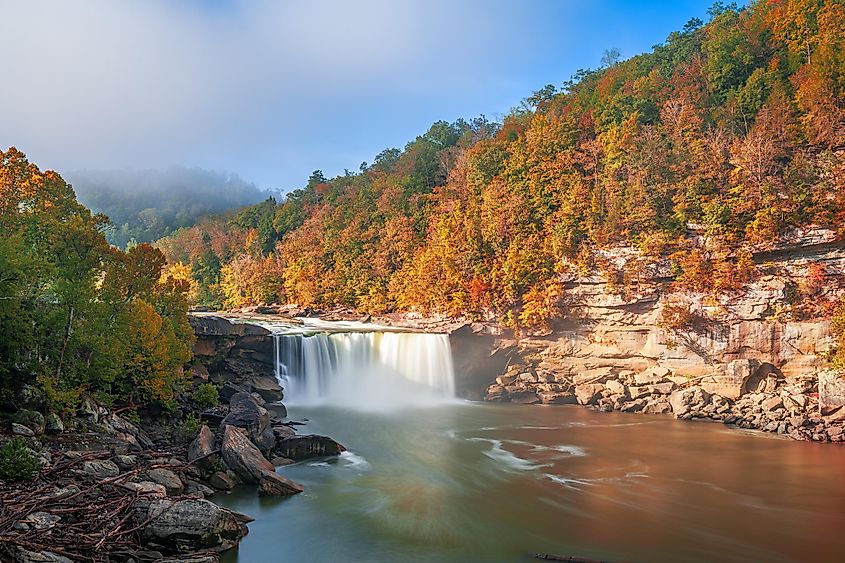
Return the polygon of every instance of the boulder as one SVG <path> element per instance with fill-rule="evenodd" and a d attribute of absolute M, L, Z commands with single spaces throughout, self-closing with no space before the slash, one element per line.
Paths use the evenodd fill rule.
<path fill-rule="evenodd" d="M 77 416 L 88 421 L 96 423 L 99 418 L 99 411 L 95 402 L 91 398 L 86 396 L 83 399 L 77 411 Z"/>
<path fill-rule="evenodd" d="M 329 437 L 317 435 L 306 435 L 294 437 L 279 441 L 273 449 L 273 453 L 282 457 L 297 461 L 311 458 L 338 455 L 346 450 L 345 447 Z"/>
<path fill-rule="evenodd" d="M 535 390 L 520 390 L 518 391 L 508 391 L 508 395 L 510 402 L 518 404 L 536 404 L 540 402 Z"/>
<path fill-rule="evenodd" d="M 629 386 L 628 389 L 629 396 L 633 399 L 637 399 L 652 394 L 652 386 L 647 386 L 643 385 L 641 386 Z"/>
<path fill-rule="evenodd" d="M 189 462 L 193 462 L 198 459 L 203 458 L 211 454 L 214 450 L 215 436 L 207 425 L 203 425 L 200 430 L 197 436 L 191 443 L 188 449 L 187 458 Z"/>
<path fill-rule="evenodd" d="M 669 382 L 653 384 L 648 386 L 648 388 L 651 392 L 655 394 L 668 395 L 674 390 L 676 386 L 674 382 L 669 381 Z"/>
<path fill-rule="evenodd" d="M 137 464 L 137 457 L 133 455 L 117 455 L 112 459 L 121 471 L 127 471 L 133 469 Z"/>
<path fill-rule="evenodd" d="M 197 481 L 192 480 L 188 480 L 185 485 L 185 493 L 193 495 L 199 495 L 203 497 L 209 497 L 214 495 L 215 491 L 211 488 Z"/>
<path fill-rule="evenodd" d="M 35 432 L 30 428 L 22 424 L 16 423 L 12 423 L 12 432 L 17 435 L 27 437 L 35 437 Z"/>
<path fill-rule="evenodd" d="M 275 402 L 283 400 L 283 390 L 274 376 L 254 376 L 246 382 L 251 392 L 258 393 L 266 402 Z"/>
<path fill-rule="evenodd" d="M 534 373 L 530 372 L 523 372 L 518 375 L 518 380 L 527 383 L 535 383 L 538 381 L 537 377 Z"/>
<path fill-rule="evenodd" d="M 778 396 L 773 396 L 763 401 L 761 405 L 764 411 L 773 411 L 784 408 L 784 404 L 782 398 Z"/>
<path fill-rule="evenodd" d="M 139 482 L 129 482 L 121 484 L 120 486 L 128 490 L 153 498 L 165 498 L 167 495 L 167 490 L 163 485 L 149 481 L 141 481 Z"/>
<path fill-rule="evenodd" d="M 287 411 L 285 405 L 279 402 L 270 402 L 263 406 L 268 412 L 270 416 L 271 420 L 275 420 L 280 421 L 284 420 L 287 416 Z"/>
<path fill-rule="evenodd" d="M 209 379 L 209 373 L 207 369 L 204 365 L 200 364 L 193 364 L 190 368 L 190 374 L 193 379 L 203 382 L 207 382 Z"/>
<path fill-rule="evenodd" d="M 45 417 L 40 412 L 27 409 L 19 409 L 14 415 L 14 421 L 27 427 L 33 431 L 35 435 L 40 435 L 44 433 L 45 429 Z"/>
<path fill-rule="evenodd" d="M 672 413 L 672 408 L 668 400 L 664 398 L 657 398 L 659 399 L 654 399 L 648 402 L 642 411 L 647 414 L 668 414 Z"/>
<path fill-rule="evenodd" d="M 120 470 L 116 464 L 110 460 L 89 460 L 82 463 L 80 468 L 75 471 L 80 474 L 88 476 L 97 479 L 105 479 L 115 477 L 120 474 Z"/>
<path fill-rule="evenodd" d="M 624 412 L 638 412 L 644 409 L 647 404 L 646 399 L 641 398 L 623 404 L 621 410 Z"/>
<path fill-rule="evenodd" d="M 508 397 L 508 393 L 504 386 L 497 384 L 492 384 L 487 387 L 484 397 L 485 401 L 499 402 L 506 401 Z"/>
<path fill-rule="evenodd" d="M 17 563 L 74 563 L 66 557 L 47 551 L 36 552 L 30 551 L 18 546 L 13 546 L 12 551 L 13 560 Z"/>
<path fill-rule="evenodd" d="M 605 384 L 606 387 L 611 393 L 621 395 L 627 395 L 627 388 L 621 381 L 610 379 Z"/>
<path fill-rule="evenodd" d="M 252 443 L 243 429 L 233 426 L 225 426 L 221 452 L 225 464 L 236 473 L 246 483 L 258 483 L 263 472 L 274 472 L 275 468 L 264 456 L 258 448 Z"/>
<path fill-rule="evenodd" d="M 537 396 L 543 404 L 577 404 L 577 399 L 574 393 L 567 391 L 550 391 L 546 392 L 538 392 Z"/>
<path fill-rule="evenodd" d="M 575 386 L 575 395 L 578 403 L 584 405 L 595 404 L 601 396 L 601 393 L 604 389 L 604 385 L 600 384 L 583 384 Z"/>
<path fill-rule="evenodd" d="M 275 473 L 264 472 L 261 476 L 259 482 L 259 495 L 264 496 L 287 496 L 300 493 L 304 490 L 303 486 L 295 482 L 285 478 Z"/>
<path fill-rule="evenodd" d="M 138 501 L 134 508 L 134 524 L 141 527 L 141 536 L 144 541 L 156 544 L 171 552 L 186 553 L 206 550 L 221 551 L 234 547 L 247 532 L 245 524 L 249 519 L 244 516 L 220 507 L 209 501 L 202 499 L 156 499 Z"/>
<path fill-rule="evenodd" d="M 63 422 L 57 414 L 53 413 L 49 413 L 45 420 L 45 429 L 48 434 L 53 434 L 53 435 L 62 433 L 65 429 Z"/>
<path fill-rule="evenodd" d="M 503 375 L 496 378 L 496 383 L 502 387 L 510 385 L 516 381 L 517 377 L 513 375 Z"/>
<path fill-rule="evenodd" d="M 842 371 L 830 369 L 818 372 L 818 380 L 819 412 L 824 416 L 828 416 L 840 411 L 845 404 L 845 375 Z"/>
<path fill-rule="evenodd" d="M 219 390 L 219 394 L 221 398 L 225 402 L 229 402 L 234 395 L 239 393 L 243 393 L 247 391 L 244 387 L 234 384 L 230 382 L 225 382 Z"/>
<path fill-rule="evenodd" d="M 68 498 L 77 494 L 80 492 L 80 488 L 77 485 L 71 484 L 66 486 L 62 487 L 55 488 L 51 494 L 50 492 L 49 498 L 52 500 L 62 500 Z"/>
<path fill-rule="evenodd" d="M 127 443 L 130 449 L 134 451 L 140 451 L 152 448 L 154 444 L 144 431 L 128 420 L 115 414 L 100 417 L 100 425 L 119 439 Z"/>
<path fill-rule="evenodd" d="M 582 371 L 573 377 L 573 382 L 577 385 L 591 384 L 603 382 L 605 381 L 613 376 L 613 372 L 611 368 L 598 368 L 596 369 Z"/>
<path fill-rule="evenodd" d="M 276 441 L 270 425 L 269 413 L 265 408 L 261 407 L 249 393 L 240 392 L 233 395 L 230 401 L 230 409 L 228 414 L 221 422 L 221 427 L 234 426 L 246 430 L 249 437 L 255 445 L 264 450 L 269 450 Z"/>
<path fill-rule="evenodd" d="M 657 366 L 648 369 L 642 372 L 634 374 L 634 379 L 638 385 L 648 385 L 660 383 L 666 377 L 671 374 L 670 370 L 664 367 Z"/>
<path fill-rule="evenodd" d="M 234 488 L 236 484 L 234 480 L 224 471 L 218 471 L 211 475 L 208 480 L 208 483 L 213 487 L 220 490 L 230 490 Z"/>
<path fill-rule="evenodd" d="M 680 417 L 700 408 L 706 404 L 709 400 L 710 394 L 702 388 L 697 386 L 687 388 L 678 390 L 672 393 L 669 397 L 669 402 L 673 412 L 676 417 Z"/>
<path fill-rule="evenodd" d="M 177 495 L 182 493 L 184 489 L 184 484 L 176 473 L 166 468 L 154 468 L 146 471 L 145 474 L 147 480 L 160 485 L 164 487 L 168 495 Z"/>
<path fill-rule="evenodd" d="M 295 437 L 296 433 L 292 427 L 285 425 L 273 426 L 273 431 L 275 435 L 277 440 L 283 440 Z"/>
<path fill-rule="evenodd" d="M 60 516 L 52 514 L 48 512 L 38 511 L 30 514 L 25 518 L 24 522 L 30 525 L 34 529 L 40 531 L 45 531 L 52 528 L 61 520 Z"/>

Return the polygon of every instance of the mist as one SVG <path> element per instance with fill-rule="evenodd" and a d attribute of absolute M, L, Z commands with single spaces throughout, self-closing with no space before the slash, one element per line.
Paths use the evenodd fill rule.
<path fill-rule="evenodd" d="M 73 171 L 63 175 L 73 186 L 79 201 L 94 211 L 108 215 L 114 225 L 105 233 L 112 244 L 123 247 L 132 242 L 152 242 L 182 227 L 193 225 L 197 219 L 205 215 L 216 214 L 262 201 L 272 195 L 235 174 L 175 166 L 164 170 L 140 170 L 134 169 Z"/>

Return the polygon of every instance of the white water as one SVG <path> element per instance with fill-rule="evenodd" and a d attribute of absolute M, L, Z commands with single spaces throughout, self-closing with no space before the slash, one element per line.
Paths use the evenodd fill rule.
<path fill-rule="evenodd" d="M 284 390 L 286 403 L 303 405 L 326 404 L 369 410 L 383 410 L 448 401 L 454 398 L 454 373 L 448 335 L 397 331 L 391 328 L 359 323 L 310 322 L 301 325 L 262 325 L 273 330 L 276 376 Z"/>

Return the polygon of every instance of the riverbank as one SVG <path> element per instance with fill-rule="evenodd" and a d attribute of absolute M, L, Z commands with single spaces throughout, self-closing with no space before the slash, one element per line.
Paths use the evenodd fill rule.
<path fill-rule="evenodd" d="M 139 562 L 164 560 L 212 563 L 246 536 L 251 517 L 220 507 L 212 501 L 242 485 L 262 497 L 285 497 L 303 492 L 303 486 L 276 473 L 276 467 L 315 457 L 332 457 L 344 451 L 344 447 L 326 436 L 296 434 L 302 424 L 287 419 L 284 404 L 266 402 L 259 392 L 241 390 L 235 385 L 233 394 L 221 394 L 222 404 L 202 410 L 199 419 L 179 413 L 133 422 L 87 397 L 73 418 L 43 417 L 38 411 L 22 409 L 14 414 L 14 421 L 0 429 L 4 470 L 28 468 L 30 474 L 0 483 L 0 560 L 30 563 L 82 561 Z M 200 363 L 194 367 L 196 382 L 208 381 Z M 266 389 L 264 393 L 282 399 Z"/>

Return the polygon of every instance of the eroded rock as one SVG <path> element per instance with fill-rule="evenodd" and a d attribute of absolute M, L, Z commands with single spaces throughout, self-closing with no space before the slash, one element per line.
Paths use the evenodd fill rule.
<path fill-rule="evenodd" d="M 317 435 L 305 435 L 303 436 L 296 436 L 279 441 L 273 449 L 274 454 L 296 461 L 317 457 L 321 457 L 337 455 L 347 450 L 345 447 L 329 437 Z"/>
<path fill-rule="evenodd" d="M 258 448 L 248 438 L 245 430 L 234 426 L 226 426 L 224 432 L 221 453 L 226 465 L 236 473 L 246 483 L 258 483 L 263 472 L 275 472 L 274 466 L 266 459 Z"/>
<path fill-rule="evenodd" d="M 680 417 L 690 413 L 694 410 L 704 406 L 709 400 L 710 394 L 699 386 L 694 386 L 685 389 L 681 389 L 674 392 L 669 396 L 669 401 L 673 413 L 676 417 Z"/>
<path fill-rule="evenodd" d="M 116 464 L 110 460 L 89 460 L 83 462 L 77 472 L 77 473 L 97 479 L 105 479 L 115 477 L 120 474 L 120 470 Z"/>
<path fill-rule="evenodd" d="M 247 532 L 245 524 L 249 519 L 244 516 L 220 507 L 209 501 L 202 499 L 184 499 L 180 500 L 156 499 L 156 500 L 136 502 L 134 518 L 135 525 L 142 526 L 141 536 L 144 540 L 162 546 L 172 552 L 189 553 L 205 550 L 222 551 L 235 546 Z"/>
<path fill-rule="evenodd" d="M 213 433 L 207 425 L 203 425 L 200 430 L 197 436 L 191 443 L 189 446 L 187 456 L 189 462 L 193 462 L 199 459 L 210 455 L 214 450 L 215 437 Z"/>
<path fill-rule="evenodd" d="M 819 411 L 823 416 L 828 416 L 838 412 L 845 404 L 845 377 L 841 371 L 832 369 L 818 372 Z"/>
<path fill-rule="evenodd" d="M 221 426 L 232 426 L 244 429 L 252 442 L 263 450 L 269 450 L 275 442 L 275 437 L 272 430 L 268 411 L 259 405 L 254 398 L 248 393 L 241 392 L 231 396 L 229 414 L 222 420 Z"/>

